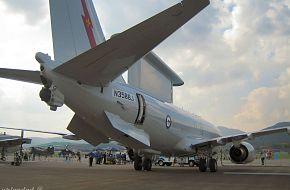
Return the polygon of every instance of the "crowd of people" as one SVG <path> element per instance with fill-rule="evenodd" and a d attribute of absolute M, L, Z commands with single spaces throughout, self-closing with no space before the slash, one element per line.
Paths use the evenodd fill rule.
<path fill-rule="evenodd" d="M 107 152 L 93 151 L 86 155 L 86 157 L 89 157 L 89 165 L 92 166 L 94 158 L 96 164 L 126 164 L 127 159 L 126 158 L 126 154 L 121 152 L 119 153 L 114 154 L 110 151 L 111 152 Z"/>

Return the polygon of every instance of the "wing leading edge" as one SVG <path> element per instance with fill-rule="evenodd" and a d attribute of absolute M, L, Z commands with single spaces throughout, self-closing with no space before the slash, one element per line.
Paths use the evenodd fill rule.
<path fill-rule="evenodd" d="M 4 138 L 3 137 L 4 137 L 7 135 L 2 136 L 2 137 L 3 139 L 0 139 L 0 147 L 4 147 L 17 146 L 21 144 L 21 143 L 24 144 L 31 144 L 32 139 L 26 138 L 21 139 L 21 137 L 13 136 L 8 136 L 6 137 L 8 138 Z"/>
<path fill-rule="evenodd" d="M 199 140 L 193 143 L 192 142 L 190 147 L 193 149 L 206 147 L 211 146 L 209 147 L 222 146 L 228 144 L 226 143 L 237 142 L 248 139 L 251 140 L 255 139 L 257 137 L 264 136 L 277 133 L 288 133 L 290 136 L 290 126 L 288 127 L 286 127 L 274 129 L 263 130 L 251 133 L 246 133 L 235 135 L 220 137 L 211 139 L 203 140 Z"/>
<path fill-rule="evenodd" d="M 15 80 L 32 83 L 37 84 L 42 84 L 40 77 L 40 72 L 38 71 L 36 71 L 22 70 L 14 69 L 0 68 L 0 77 L 3 78 Z"/>
<path fill-rule="evenodd" d="M 88 51 L 78 56 L 54 69 L 56 72 L 85 84 L 95 86 L 105 86 L 119 76 L 138 60 L 145 55 L 174 32 L 208 5 L 209 5 L 209 0 L 183 0 L 183 1 L 135 26 L 122 33 L 118 34 L 107 41 Z"/>
<path fill-rule="evenodd" d="M 58 135 L 62 136 L 62 138 L 70 140 L 82 140 L 79 137 L 73 134 L 68 134 L 55 132 L 43 131 L 39 130 L 25 129 L 18 128 L 4 127 L 0 127 L 2 129 L 16 130 L 20 131 L 24 131 L 33 132 L 40 133 L 51 134 Z"/>

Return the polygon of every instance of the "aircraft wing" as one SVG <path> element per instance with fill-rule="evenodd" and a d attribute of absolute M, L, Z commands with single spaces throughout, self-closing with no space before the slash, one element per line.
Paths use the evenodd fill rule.
<path fill-rule="evenodd" d="M 225 144 L 233 142 L 238 142 L 246 139 L 251 140 L 255 139 L 257 137 L 264 136 L 276 133 L 281 133 L 285 132 L 289 134 L 290 136 L 290 125 L 289 127 L 285 127 L 273 129 L 263 130 L 255 132 L 250 133 L 246 133 L 235 135 L 220 137 L 207 140 L 204 139 L 204 140 L 201 139 L 196 141 L 190 145 L 192 149 L 199 148 L 207 147 L 210 146 L 212 147 L 225 145 Z"/>
<path fill-rule="evenodd" d="M 31 139 L 27 138 L 23 138 L 21 141 L 21 137 L 11 136 L 7 135 L 3 135 L 2 137 L 1 135 L 0 143 L 0 147 L 10 147 L 21 145 L 21 143 L 25 144 L 29 144 L 31 143 Z"/>
<path fill-rule="evenodd" d="M 14 69 L 0 68 L 0 76 L 1 78 L 5 78 L 15 80 L 27 82 L 37 84 L 42 84 L 40 77 L 40 72 L 38 71 L 36 71 L 20 70 Z"/>
<path fill-rule="evenodd" d="M 81 140 L 80 138 L 73 134 L 69 134 L 54 132 L 42 131 L 38 130 L 26 129 L 15 128 L 5 127 L 0 127 L 2 129 L 16 130 L 21 131 L 35 132 L 38 133 L 53 134 L 62 136 L 64 139 L 73 140 Z"/>
<path fill-rule="evenodd" d="M 209 0 L 183 0 L 183 1 L 160 13 L 133 27 L 124 32 L 113 37 L 107 41 L 61 65 L 54 69 L 54 71 L 68 77 L 76 80 L 84 84 L 95 86 L 105 86 L 119 76 L 138 60 L 145 55 L 179 28 L 198 13 L 209 4 Z"/>

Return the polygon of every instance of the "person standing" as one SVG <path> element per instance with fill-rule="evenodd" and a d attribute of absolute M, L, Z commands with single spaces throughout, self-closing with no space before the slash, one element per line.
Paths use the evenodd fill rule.
<path fill-rule="evenodd" d="M 76 154 L 78 158 L 78 161 L 81 162 L 81 153 L 80 152 L 76 152 L 78 153 Z"/>
<path fill-rule="evenodd" d="M 262 150 L 261 155 L 261 164 L 264 165 L 265 163 L 265 154 Z"/>
<path fill-rule="evenodd" d="M 89 156 L 89 167 L 92 167 L 94 156 L 95 158 L 95 154 L 92 152 L 90 152 L 88 156 Z"/>
<path fill-rule="evenodd" d="M 106 163 L 107 159 L 106 161 L 107 156 L 105 152 L 103 155 L 103 164 L 107 164 Z"/>

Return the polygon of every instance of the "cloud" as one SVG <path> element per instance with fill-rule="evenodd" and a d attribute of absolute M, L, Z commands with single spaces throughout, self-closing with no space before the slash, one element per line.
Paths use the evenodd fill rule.
<path fill-rule="evenodd" d="M 1 117 L 0 115 L 1 122 L 1 126 L 11 127 L 18 128 L 23 128 L 50 131 L 61 132 L 68 133 L 65 128 L 69 123 L 73 115 L 72 111 L 65 106 L 60 108 L 59 108 L 57 112 L 53 112 L 49 110 L 49 106 L 47 106 L 45 102 L 41 102 L 41 101 L 38 95 L 41 88 L 41 86 L 28 84 L 26 83 L 14 82 L 13 86 L 18 89 L 12 89 L 0 95 L 0 102 L 1 104 L 0 109 Z M 37 136 L 42 136 L 41 134 L 37 134 Z M 19 92 L 22 94 L 17 94 Z M 18 134 L 18 132 L 15 133 Z"/>
<path fill-rule="evenodd" d="M 242 107 L 241 112 L 236 115 L 235 114 L 235 118 L 238 122 L 242 122 L 244 126 L 242 127 L 245 129 L 250 130 L 254 127 L 264 125 L 264 127 L 269 126 L 282 121 L 290 121 L 290 84 L 288 84 L 283 86 L 275 87 L 268 88 L 264 87 L 253 90 L 246 99 L 246 104 Z"/>
<path fill-rule="evenodd" d="M 150 17 L 166 9 L 170 6 L 181 1 L 176 0 L 154 0 L 142 1 L 128 0 L 124 1 L 108 0 L 105 1 L 101 0 L 93 0 L 94 4 L 102 26 L 106 37 L 108 39 L 114 34 L 122 32 L 128 29 Z"/>
<path fill-rule="evenodd" d="M 1 4 L 2 2 L 6 8 L 6 11 L 16 14 L 20 14 L 24 16 L 26 22 L 30 25 L 36 25 L 40 23 L 44 19 L 48 16 L 47 13 L 49 9 L 48 6 L 48 1 L 44 0 L 1 0 Z"/>
<path fill-rule="evenodd" d="M 204 10 L 205 14 L 210 15 L 214 18 L 203 23 L 204 17 L 194 18 L 192 22 L 188 23 L 185 28 L 189 27 L 193 28 L 197 26 L 196 22 L 213 27 L 203 27 L 207 30 L 201 34 L 190 35 L 190 31 L 186 36 L 182 32 L 170 42 L 166 42 L 156 49 L 158 53 L 173 69 L 180 73 L 185 82 L 185 86 L 181 87 L 175 89 L 175 103 L 187 110 L 198 113 L 218 125 L 223 125 L 248 131 L 257 130 L 266 127 L 279 121 L 290 120 L 287 109 L 285 110 L 281 105 L 288 105 L 288 99 L 279 98 L 279 94 L 283 93 L 287 97 L 287 92 L 289 83 L 288 76 L 283 72 L 290 67 L 289 42 L 289 33 L 285 32 L 285 28 L 283 24 L 287 26 L 289 23 L 289 6 L 285 6 L 287 2 L 274 3 L 271 1 L 243 1 L 214 1 L 210 9 Z M 250 125 L 250 122 L 246 122 L 252 114 L 252 124 L 256 118 L 255 125 Z M 278 78 L 283 78 L 285 84 L 281 85 L 277 81 Z M 259 95 L 264 95 L 264 99 L 258 99 Z M 276 100 L 280 103 L 273 101 L 268 101 L 268 99 Z M 280 17 L 285 17 L 282 19 L 277 19 Z"/>
<path fill-rule="evenodd" d="M 251 131 L 257 130 L 283 120 L 290 120 L 288 113 L 289 107 L 290 56 L 289 52 L 290 42 L 290 20 L 289 1 L 283 0 L 271 1 L 255 0 L 218 0 L 211 1 L 211 5 L 204 10 L 161 44 L 154 51 L 185 80 L 185 86 L 174 88 L 174 103 L 184 109 L 198 114 L 215 124 Z M 38 65 L 34 59 L 34 55 L 36 51 L 52 52 L 48 2 L 44 0 L 12 0 L 2 1 L 0 8 L 0 23 L 2 27 L 0 38 L 0 66 L 27 69 L 38 69 Z M 3 93 L 0 97 L 1 106 L 4 101 L 1 113 L 6 110 L 5 116 L 7 125 L 28 126 L 33 125 L 33 118 L 37 116 L 37 125 L 47 129 L 54 125 L 64 129 L 73 113 L 66 109 L 60 109 L 57 113 L 67 119 L 64 121 L 56 114 L 49 112 L 47 106 L 39 100 L 38 95 L 40 88 L 34 87 L 33 93 L 28 92 L 31 88 L 23 89 L 20 84 L 1 79 L 0 84 Z M 148 0 L 144 1 L 126 0 L 121 1 L 111 0 L 94 0 L 96 9 L 107 38 L 114 34 L 125 30 L 180 1 L 176 0 Z M 13 116 L 19 118 L 14 120 Z M 8 94 L 11 98 L 7 99 Z"/>

